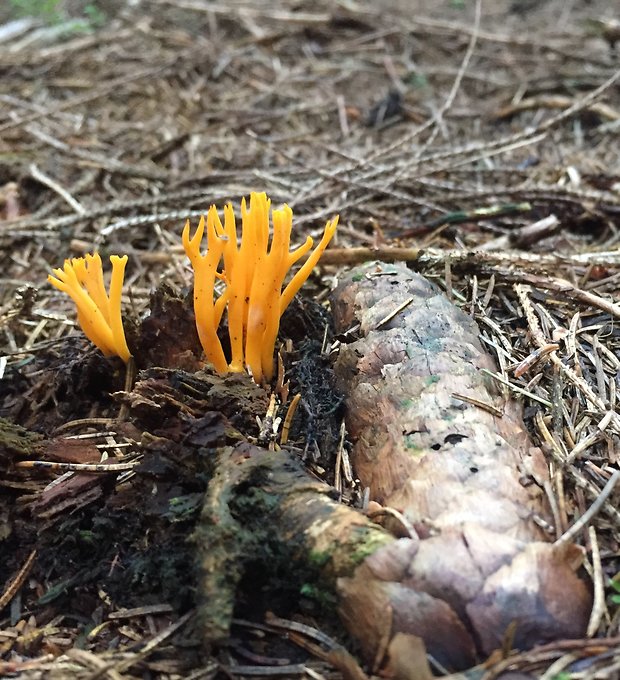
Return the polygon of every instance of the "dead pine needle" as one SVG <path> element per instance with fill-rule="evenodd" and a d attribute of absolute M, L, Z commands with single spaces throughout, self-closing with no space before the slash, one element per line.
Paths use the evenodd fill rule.
<path fill-rule="evenodd" d="M 604 588 L 604 578 L 596 529 L 590 525 L 588 532 L 590 542 L 592 565 L 592 574 L 594 597 L 592 610 L 588 624 L 586 635 L 590 638 L 596 634 L 600 626 L 602 619 L 606 612 Z"/>
<path fill-rule="evenodd" d="M 291 425 L 299 403 L 301 399 L 301 394 L 297 393 L 293 398 L 290 403 L 286 414 L 283 422 L 280 440 L 280 444 L 284 445 L 288 442 L 288 438 Z"/>
<path fill-rule="evenodd" d="M 30 572 L 35 562 L 37 555 L 37 551 L 33 550 L 28 557 L 19 571 L 8 585 L 3 593 L 0 597 L 0 612 L 10 603 L 24 583 Z"/>
<path fill-rule="evenodd" d="M 604 504 L 613 491 L 620 477 L 620 470 L 615 470 L 596 499 L 582 516 L 556 541 L 556 544 L 570 543 L 584 527 L 588 525 L 601 509 Z"/>

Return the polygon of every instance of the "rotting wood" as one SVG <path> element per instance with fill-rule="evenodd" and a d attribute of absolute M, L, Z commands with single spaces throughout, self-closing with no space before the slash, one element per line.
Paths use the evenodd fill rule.
<path fill-rule="evenodd" d="M 216 640 L 227 636 L 239 583 L 249 565 L 254 565 L 257 579 L 259 569 L 275 572 L 284 565 L 292 566 L 281 587 L 292 588 L 305 576 L 322 579 L 324 588 L 332 592 L 336 577 L 353 573 L 354 568 L 379 547 L 394 541 L 389 534 L 358 512 L 337 502 L 330 487 L 311 478 L 298 460 L 286 451 L 268 451 L 244 442 L 233 448 L 228 447 L 219 452 L 215 474 L 209 485 L 200 522 L 194 534 L 202 567 L 202 615 L 207 639 Z"/>
<path fill-rule="evenodd" d="M 245 583 L 273 594 L 268 599 L 281 598 L 285 591 L 294 599 L 302 586 L 312 589 L 314 599 L 324 602 L 326 607 L 339 607 L 350 630 L 371 628 L 383 643 L 377 647 L 362 640 L 362 655 L 376 667 L 398 668 L 405 659 L 416 658 L 421 667 L 426 661 L 425 652 L 420 652 L 420 635 L 403 634 L 393 628 L 391 596 L 395 587 L 383 572 L 369 573 L 363 588 L 364 601 L 353 621 L 348 619 L 352 577 L 369 562 L 404 544 L 356 510 L 338 502 L 331 488 L 309 477 L 300 462 L 287 451 L 267 451 L 244 442 L 219 450 L 215 474 L 208 488 L 201 519 L 194 533 L 202 574 L 199 590 L 199 613 L 206 642 L 211 643 L 228 637 L 234 608 Z M 475 662 L 475 651 L 465 627 L 448 605 L 421 593 L 410 612 L 429 640 L 450 630 L 450 650 L 427 644 L 427 649 L 447 667 L 468 667 Z M 412 555 L 416 550 L 414 540 L 405 539 Z M 429 606 L 435 607 L 430 617 Z"/>
<path fill-rule="evenodd" d="M 344 620 L 367 652 L 379 650 L 386 630 L 389 638 L 400 631 L 423 637 L 432 655 L 449 667 L 465 668 L 466 658 L 455 658 L 454 625 L 446 611 L 467 629 L 471 649 L 487 654 L 500 647 L 504 633 L 516 621 L 515 647 L 526 648 L 542 641 L 584 635 L 592 600 L 584 583 L 574 573 L 582 558 L 576 545 L 552 546 L 534 520 L 538 518 L 551 522 L 541 487 L 549 476 L 541 451 L 534 447 L 522 423 L 520 406 L 514 401 L 505 401 L 483 372 L 495 369 L 492 360 L 482 350 L 474 322 L 449 302 L 434 285 L 399 264 L 370 263 L 346 274 L 332 297 L 337 333 L 359 323 L 359 339 L 341 346 L 336 365 L 337 382 L 348 403 L 348 431 L 353 443 L 351 461 L 363 485 L 370 488 L 370 498 L 399 510 L 413 525 L 420 538 L 402 539 L 371 556 L 350 579 L 339 582 Z M 417 300 L 378 330 L 378 323 L 386 312 L 414 294 Z M 495 406 L 503 412 L 502 418 L 452 396 L 456 392 Z M 446 620 L 444 633 L 437 624 L 430 634 L 427 621 Z M 390 627 L 376 624 L 389 611 Z"/>

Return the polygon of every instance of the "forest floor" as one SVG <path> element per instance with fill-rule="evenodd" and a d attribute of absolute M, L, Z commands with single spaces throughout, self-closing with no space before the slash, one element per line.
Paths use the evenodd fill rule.
<path fill-rule="evenodd" d="M 162 455 L 145 465 L 138 442 L 143 431 L 157 432 L 158 414 L 149 399 L 174 400 L 158 389 L 174 370 L 195 371 L 199 351 L 186 301 L 192 277 L 180 240 L 184 221 L 256 191 L 266 191 L 275 206 L 285 202 L 294 210 L 294 242 L 320 234 L 327 220 L 340 214 L 337 236 L 300 297 L 325 304 L 296 303 L 297 319 L 283 319 L 292 389 L 309 395 L 289 436 L 311 473 L 333 485 L 341 417 L 325 349 L 328 292 L 341 269 L 370 259 L 402 260 L 443 288 L 448 298 L 474 316 L 509 394 L 523 401 L 527 427 L 547 458 L 556 538 L 571 530 L 585 552 L 585 569 L 595 597 L 588 633 L 594 640 L 620 636 L 620 546 L 618 409 L 620 246 L 620 17 L 606 0 L 528 0 L 339 2 L 154 0 L 46 3 L 45 15 L 29 16 L 30 3 L 14 0 L 0 10 L 0 413 L 3 423 L 24 427 L 0 452 L 0 673 L 22 677 L 188 678 L 280 675 L 275 659 L 288 659 L 290 677 L 356 677 L 315 656 L 300 632 L 258 620 L 277 600 L 240 606 L 230 642 L 210 652 L 200 643 L 193 598 L 195 573 L 190 538 L 207 482 L 208 469 Z M 105 359 L 83 339 L 71 301 L 45 281 L 53 266 L 92 251 L 129 256 L 125 284 L 128 336 L 152 389 L 128 405 L 121 362 Z M 535 678 L 619 677 L 620 653 L 586 640 L 516 657 L 512 667 Z M 261 442 L 255 418 L 265 418 L 270 397 L 243 375 L 214 386 L 211 400 L 242 435 Z M 101 485 L 78 479 L 71 491 L 49 484 L 65 471 L 13 465 L 34 457 L 44 439 L 49 461 L 98 464 L 103 451 L 126 466 Z M 350 641 L 333 618 L 325 621 L 310 599 L 283 613 L 323 631 L 348 648 Z M 178 478 L 153 493 L 149 481 L 164 461 Z M 62 436 L 76 440 L 71 460 L 48 444 Z M 124 564 L 123 560 L 143 541 L 142 560 Z M 359 489 L 339 488 L 343 499 L 355 505 Z M 118 410 L 132 406 L 136 420 L 117 419 Z M 262 656 L 247 641 L 265 637 Z M 576 658 L 596 658 L 590 666 L 568 665 Z M 218 442 L 232 435 L 214 422 Z M 198 408 L 186 384 L 186 409 Z M 565 363 L 544 360 L 558 349 Z"/>

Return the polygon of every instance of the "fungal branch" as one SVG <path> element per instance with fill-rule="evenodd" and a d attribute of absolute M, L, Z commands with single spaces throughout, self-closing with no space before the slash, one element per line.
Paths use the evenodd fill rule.
<path fill-rule="evenodd" d="M 207 229 L 207 236 L 209 247 L 205 255 L 201 255 L 200 248 L 205 229 L 205 220 L 202 216 L 194 236 L 190 240 L 190 224 L 188 219 L 185 225 L 182 236 L 182 240 L 185 251 L 189 258 L 194 271 L 194 307 L 199 338 L 207 358 L 217 371 L 222 373 L 227 371 L 227 362 L 221 344 L 217 335 L 217 329 L 226 299 L 225 295 L 221 295 L 216 303 L 214 303 L 215 282 L 218 275 L 217 269 L 226 243 L 216 232 L 215 223 L 219 220 L 215 207 L 211 206 L 208 212 L 206 223 Z"/>
<path fill-rule="evenodd" d="M 127 364 L 131 357 L 125 337 L 121 313 L 121 297 L 127 256 L 111 256 L 112 272 L 109 293 L 105 289 L 101 257 L 97 253 L 65 261 L 63 268 L 53 269 L 53 275 L 48 275 L 48 281 L 58 289 L 68 294 L 76 304 L 78 321 L 85 335 L 107 356 L 118 356 Z"/>
<path fill-rule="evenodd" d="M 271 211 L 272 230 L 270 235 L 270 216 L 271 203 L 265 193 L 251 193 L 249 206 L 243 198 L 241 205 L 242 226 L 239 238 L 232 204 L 228 204 L 224 210 L 224 225 L 220 219 L 215 206 L 210 207 L 207 217 L 207 250 L 205 255 L 200 255 L 200 247 L 204 232 L 204 222 L 202 218 L 193 239 L 189 238 L 189 220 L 183 232 L 183 243 L 195 273 L 194 306 L 198 333 L 207 358 L 219 372 L 241 372 L 247 368 L 257 383 L 272 379 L 274 372 L 274 352 L 282 314 L 308 277 L 336 231 L 338 217 L 326 223 L 322 239 L 283 291 L 284 280 L 292 266 L 312 249 L 313 239 L 309 236 L 302 245 L 290 252 L 290 244 L 293 212 L 288 205 Z M 227 365 L 216 330 L 226 307 L 231 359 Z M 215 280 L 220 277 L 224 282 L 223 293 L 214 301 Z M 223 257 L 223 271 L 219 274 L 216 267 Z"/>

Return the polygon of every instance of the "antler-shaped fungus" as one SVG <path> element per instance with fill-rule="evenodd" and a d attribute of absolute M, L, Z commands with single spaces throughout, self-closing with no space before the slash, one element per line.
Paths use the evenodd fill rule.
<path fill-rule="evenodd" d="M 227 372 L 228 366 L 217 332 L 226 299 L 225 295 L 221 295 L 214 304 L 215 279 L 219 276 L 217 270 L 226 242 L 216 234 L 215 223 L 218 218 L 215 206 L 211 206 L 208 212 L 206 224 L 208 249 L 205 255 L 200 254 L 200 248 L 205 228 L 205 220 L 203 215 L 200 219 L 195 235 L 190 240 L 190 221 L 186 221 L 182 236 L 183 245 L 192 265 L 194 272 L 194 306 L 197 328 L 200 341 L 206 356 L 219 373 Z"/>
<path fill-rule="evenodd" d="M 53 275 L 48 275 L 48 281 L 58 289 L 68 294 L 76 304 L 78 321 L 85 335 L 107 356 L 118 355 L 126 364 L 131 357 L 125 337 L 121 313 L 121 296 L 127 257 L 111 256 L 112 269 L 109 296 L 106 292 L 103 276 L 102 262 L 99 253 L 65 261 L 63 268 L 53 269 Z"/>
<path fill-rule="evenodd" d="M 220 373 L 227 371 L 240 372 L 247 367 L 257 384 L 264 379 L 271 380 L 274 370 L 273 356 L 281 315 L 306 280 L 333 236 L 337 227 L 338 217 L 327 222 L 322 238 L 306 262 L 282 292 L 283 281 L 291 267 L 312 248 L 313 239 L 309 236 L 303 245 L 289 252 L 293 212 L 287 205 L 272 211 L 273 232 L 270 243 L 269 215 L 271 204 L 265 193 L 251 193 L 249 209 L 244 198 L 241 203 L 242 223 L 241 237 L 239 243 L 233 209 L 230 203 L 225 206 L 223 226 L 214 205 L 210 207 L 207 217 L 208 250 L 204 256 L 200 255 L 200 244 L 204 231 L 204 219 L 202 219 L 193 238 L 189 240 L 189 221 L 184 225 L 183 244 L 195 271 L 194 305 L 198 332 L 206 356 Z M 227 305 L 231 360 L 227 365 L 217 333 L 217 328 Z M 215 277 L 225 281 L 225 290 L 214 303 Z M 217 266 L 222 256 L 224 263 L 223 273 L 218 275 Z"/>

